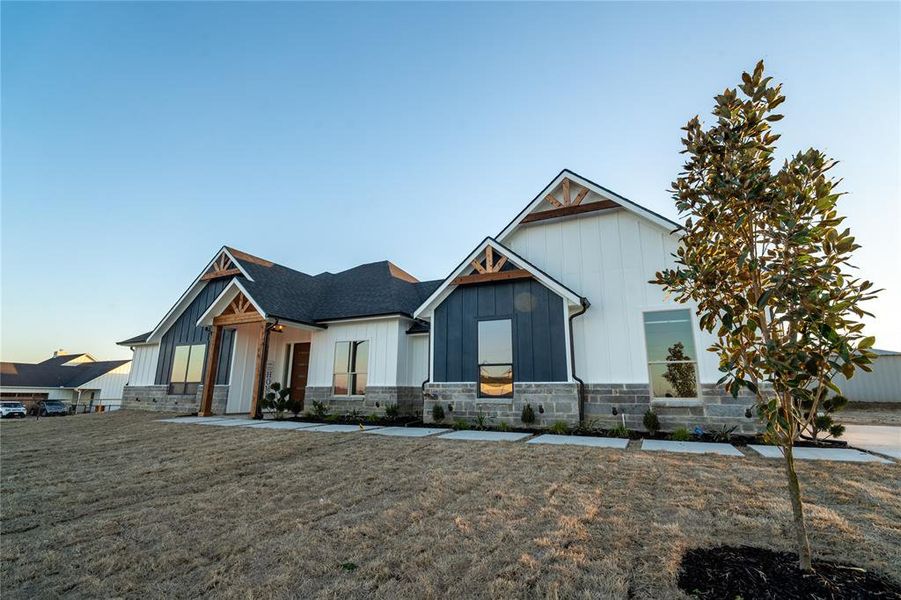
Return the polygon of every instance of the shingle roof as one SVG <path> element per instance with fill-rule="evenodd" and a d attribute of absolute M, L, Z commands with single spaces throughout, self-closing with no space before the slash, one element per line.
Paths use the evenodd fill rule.
<path fill-rule="evenodd" d="M 151 335 L 152 331 L 148 331 L 148 332 L 117 342 L 117 345 L 121 345 L 125 346 L 130 345 L 137 344 L 145 342 L 150 335 Z"/>
<path fill-rule="evenodd" d="M 81 355 L 58 356 L 36 364 L 7 362 L 0 363 L 0 386 L 7 387 L 38 387 L 42 388 L 51 387 L 74 388 L 90 381 L 130 361 L 126 360 L 86 362 L 68 366 L 63 364 Z"/>
<path fill-rule="evenodd" d="M 224 247 L 249 277 L 238 275 L 235 279 L 268 316 L 306 324 L 318 324 L 327 321 L 397 314 L 411 316 L 415 309 L 441 284 L 440 280 L 420 282 L 389 261 L 383 261 L 365 264 L 337 273 L 325 272 L 315 275 L 310 275 L 229 247 Z M 117 343 L 126 346 L 145 342 L 153 332 L 148 332 Z"/>
<path fill-rule="evenodd" d="M 365 264 L 337 273 L 326 272 L 313 276 L 276 264 L 269 267 L 238 260 L 253 280 L 237 278 L 252 297 L 268 315 L 304 323 L 320 323 L 326 321 L 394 314 L 409 315 L 425 300 L 441 281 L 418 282 L 388 261 Z"/>

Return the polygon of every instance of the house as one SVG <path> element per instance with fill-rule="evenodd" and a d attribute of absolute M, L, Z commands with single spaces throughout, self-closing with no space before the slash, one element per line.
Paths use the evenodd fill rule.
<path fill-rule="evenodd" d="M 846 379 L 840 373 L 834 381 L 851 404 L 860 407 L 864 406 L 895 405 L 901 402 L 901 352 L 873 348 L 872 352 L 876 353 L 876 358 L 871 366 L 871 372 L 857 371 L 851 379 Z"/>
<path fill-rule="evenodd" d="M 644 412 L 653 408 L 665 429 L 686 426 L 756 428 L 751 397 L 732 398 L 717 387 L 719 358 L 706 350 L 715 339 L 698 328 L 693 308 L 668 299 L 660 287 L 648 283 L 656 271 L 671 265 L 678 242 L 674 223 L 568 170 L 562 171 L 496 236 L 484 238 L 443 280 L 421 282 L 389 262 L 370 263 L 336 274 L 308 275 L 228 247 L 222 248 L 153 330 L 120 343 L 134 348 L 134 366 L 124 397 L 124 405 L 209 414 L 257 412 L 262 394 L 273 380 L 289 386 L 295 398 L 326 403 L 334 411 L 382 412 L 388 404 L 431 422 L 433 406 L 440 405 L 448 419 L 485 417 L 518 425 L 523 408 L 531 404 L 539 424 L 593 422 L 641 429 Z"/>
<path fill-rule="evenodd" d="M 39 363 L 0 362 L 0 397 L 4 400 L 19 400 L 27 405 L 42 400 L 57 400 L 95 412 L 119 409 L 124 388 L 129 374 L 131 360 L 97 361 L 88 353 L 68 354 L 57 350 L 52 357 Z"/>
<path fill-rule="evenodd" d="M 124 394 L 124 406 L 204 414 L 241 413 L 257 414 L 261 399 L 273 381 L 283 383 L 308 409 L 313 401 L 324 402 L 335 412 L 384 413 L 387 406 L 396 404 L 403 414 L 421 414 L 421 386 L 427 376 L 428 336 L 413 320 L 412 314 L 439 282 L 421 282 L 389 261 L 366 264 L 338 273 L 323 273 L 313 276 L 224 246 L 199 274 L 193 283 L 153 330 L 118 343 L 134 348 L 134 366 Z"/>

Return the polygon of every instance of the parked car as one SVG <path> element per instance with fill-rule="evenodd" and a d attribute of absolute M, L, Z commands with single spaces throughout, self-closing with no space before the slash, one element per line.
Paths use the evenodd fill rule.
<path fill-rule="evenodd" d="M 59 401 L 51 400 L 45 400 L 39 402 L 32 407 L 32 414 L 38 413 L 41 416 L 64 416 L 69 414 L 69 409 L 65 404 Z"/>
<path fill-rule="evenodd" d="M 23 404 L 17 401 L 2 401 L 0 404 L 0 418 L 22 418 L 26 417 L 26 410 Z"/>

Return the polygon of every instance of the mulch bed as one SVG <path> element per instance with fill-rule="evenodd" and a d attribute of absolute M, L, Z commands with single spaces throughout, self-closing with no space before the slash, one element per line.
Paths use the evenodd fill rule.
<path fill-rule="evenodd" d="M 857 567 L 822 561 L 813 561 L 815 573 L 805 574 L 799 569 L 797 555 L 758 548 L 722 546 L 711 548 L 689 550 L 683 557 L 679 577 L 679 587 L 687 593 L 702 599 L 782 600 L 801 599 L 901 599 L 901 586 L 878 574 Z"/>

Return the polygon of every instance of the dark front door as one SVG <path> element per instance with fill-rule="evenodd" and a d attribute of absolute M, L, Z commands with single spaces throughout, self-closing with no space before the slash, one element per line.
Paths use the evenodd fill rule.
<path fill-rule="evenodd" d="M 297 343 L 292 345 L 290 380 L 289 385 L 291 398 L 300 401 L 302 410 L 304 406 L 305 389 L 307 384 L 310 352 L 310 343 Z"/>

